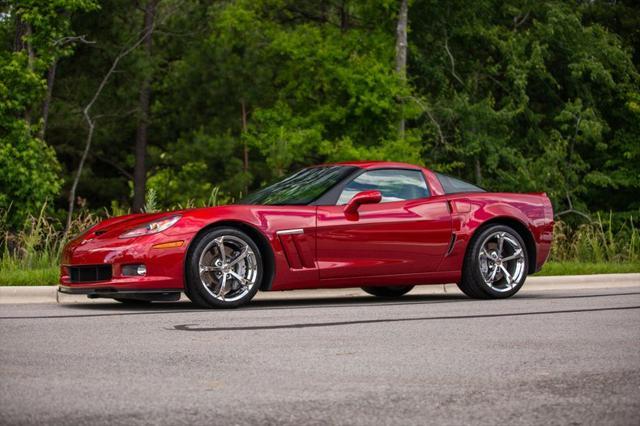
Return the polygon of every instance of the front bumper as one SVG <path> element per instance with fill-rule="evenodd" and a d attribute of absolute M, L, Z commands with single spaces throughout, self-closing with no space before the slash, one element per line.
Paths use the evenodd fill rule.
<path fill-rule="evenodd" d="M 106 239 L 75 240 L 69 243 L 63 251 L 59 290 L 64 293 L 85 294 L 92 295 L 128 292 L 181 292 L 184 287 L 184 257 L 192 234 L 167 236 L 161 233 L 153 235 L 127 239 L 110 238 Z M 70 268 L 75 267 L 103 266 L 107 265 L 112 269 L 109 278 L 97 281 L 80 281 L 72 279 Z M 123 266 L 144 264 L 147 272 L 144 276 L 123 275 Z M 181 247 L 153 248 L 159 244 L 172 241 L 183 241 Z"/>

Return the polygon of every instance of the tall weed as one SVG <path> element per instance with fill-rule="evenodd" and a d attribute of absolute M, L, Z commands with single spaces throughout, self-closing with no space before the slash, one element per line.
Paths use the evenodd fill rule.
<path fill-rule="evenodd" d="M 554 237 L 550 260 L 559 262 L 570 261 L 603 263 L 614 262 L 618 263 L 625 262 L 640 262 L 640 232 L 632 216 L 617 227 L 613 224 L 611 212 L 605 219 L 598 213 L 594 222 L 582 224 L 576 227 L 571 227 L 562 221 L 555 222 Z"/>
<path fill-rule="evenodd" d="M 0 270 L 13 270 L 18 269 L 25 270 L 49 268 L 59 264 L 60 256 L 66 240 L 62 232 L 63 226 L 59 221 L 46 215 L 47 207 L 45 202 L 36 216 L 29 216 L 22 229 L 17 232 L 11 232 L 3 227 L 2 252 L 0 256 Z M 75 217 L 71 224 L 69 235 L 76 235 L 94 225 L 99 221 L 99 217 L 89 211 L 81 211 Z M 6 218 L 7 211 L 1 216 Z"/>

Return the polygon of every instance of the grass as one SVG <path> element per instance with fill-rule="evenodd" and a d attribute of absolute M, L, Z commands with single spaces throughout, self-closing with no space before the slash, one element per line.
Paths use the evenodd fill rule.
<path fill-rule="evenodd" d="M 572 227 L 561 221 L 557 222 L 554 231 L 554 239 L 549 260 L 537 275 L 573 275 L 640 272 L 640 233 L 632 217 L 620 224 L 614 226 L 611 215 L 603 219 L 599 214 L 593 222 Z M 19 232 L 7 230 L 5 226 L 8 212 L 0 213 L 0 286 L 45 285 L 54 285 L 58 283 L 60 255 L 66 241 L 61 231 L 63 225 L 46 215 L 46 204 L 37 215 L 31 218 Z M 74 219 L 69 235 L 75 235 L 98 222 L 101 218 L 93 213 L 83 211 Z M 153 196 L 146 207 L 150 211 L 156 210 Z M 112 208 L 114 214 L 125 214 Z"/>
<path fill-rule="evenodd" d="M 557 262 L 574 262 L 604 264 L 640 263 L 640 232 L 636 226 L 632 216 L 617 226 L 613 224 L 612 213 L 608 217 L 603 219 L 601 215 L 597 214 L 596 219 L 591 222 L 572 227 L 561 221 L 556 222 L 554 229 L 553 242 L 549 260 Z"/>
<path fill-rule="evenodd" d="M 565 262 L 550 261 L 545 264 L 540 272 L 536 273 L 536 276 L 571 275 L 609 274 L 612 273 L 636 273 L 640 272 L 640 262 L 609 263 L 597 262 L 563 261 Z"/>
<path fill-rule="evenodd" d="M 62 224 L 46 215 L 47 207 L 45 203 L 36 217 L 31 217 L 19 232 L 11 232 L 3 228 L 8 212 L 0 216 L 0 230 L 4 233 L 0 246 L 0 286 L 47 285 L 56 285 L 59 280 L 59 259 L 66 240 L 61 230 L 63 228 Z M 96 215 L 82 211 L 72 222 L 69 234 L 75 235 L 97 223 L 99 219 Z"/>
<path fill-rule="evenodd" d="M 4 270 L 0 271 L 0 286 L 28 286 L 51 285 L 57 285 L 59 280 L 59 274 L 60 270 L 58 266 L 51 266 L 51 267 L 31 269 L 18 269 Z"/>

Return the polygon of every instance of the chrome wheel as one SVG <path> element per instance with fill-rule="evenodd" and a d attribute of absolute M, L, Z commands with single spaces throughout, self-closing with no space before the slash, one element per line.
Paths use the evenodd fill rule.
<path fill-rule="evenodd" d="M 478 262 L 480 273 L 485 284 L 497 292 L 508 292 L 523 281 L 522 279 L 525 274 L 525 251 L 516 237 L 508 232 L 504 231 L 497 231 L 487 236 L 482 243 L 480 251 L 478 255 Z"/>
<path fill-rule="evenodd" d="M 200 280 L 205 290 L 215 299 L 225 302 L 231 302 L 241 299 L 250 292 L 256 283 L 259 268 L 256 255 L 250 245 L 241 238 L 233 235 L 222 235 L 209 242 L 200 255 L 198 266 Z"/>

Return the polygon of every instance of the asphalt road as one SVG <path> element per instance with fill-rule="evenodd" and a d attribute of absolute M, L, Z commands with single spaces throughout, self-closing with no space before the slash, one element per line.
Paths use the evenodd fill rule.
<path fill-rule="evenodd" d="M 507 301 L 472 301 L 458 295 L 417 295 L 389 301 L 366 297 L 254 302 L 250 307 L 229 311 L 201 311 L 188 303 L 159 304 L 145 308 L 131 308 L 116 304 L 58 305 L 0 305 L 0 424 L 293 424 L 509 424 L 640 424 L 640 286 L 621 288 L 542 291 L 525 291 Z"/>

